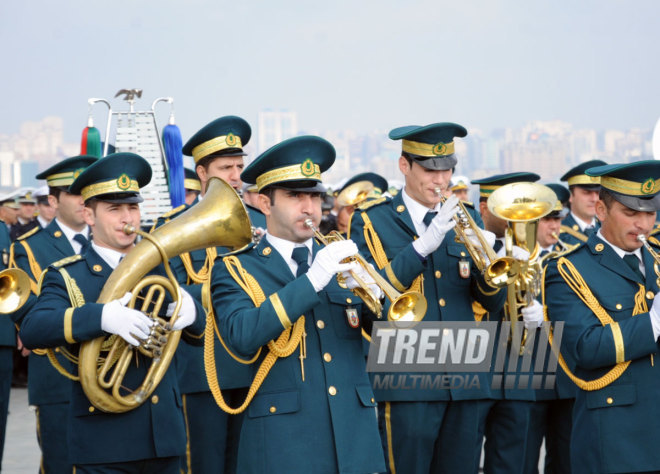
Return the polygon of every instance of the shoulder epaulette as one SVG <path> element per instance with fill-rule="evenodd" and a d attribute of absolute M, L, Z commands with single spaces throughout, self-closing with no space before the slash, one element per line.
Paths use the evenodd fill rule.
<path fill-rule="evenodd" d="M 649 235 L 652 236 L 654 236 L 660 233 L 660 226 L 657 227 L 651 231 Z"/>
<path fill-rule="evenodd" d="M 74 255 L 72 256 L 66 257 L 55 262 L 51 264 L 52 267 L 59 268 L 78 261 L 82 259 L 82 255 Z"/>
<path fill-rule="evenodd" d="M 27 238 L 41 230 L 41 228 L 39 227 L 34 227 L 34 228 L 18 237 L 17 240 L 23 240 Z"/>
<path fill-rule="evenodd" d="M 379 198 L 364 201 L 356 206 L 358 210 L 365 210 L 371 207 L 378 205 L 387 201 L 389 199 L 388 198 L 384 196 Z"/>
<path fill-rule="evenodd" d="M 583 242 L 586 242 L 588 239 L 588 237 L 582 233 L 573 229 L 572 228 L 562 224 L 560 228 L 560 234 L 562 233 L 566 233 L 578 239 Z"/>
<path fill-rule="evenodd" d="M 475 209 L 474 203 L 467 201 L 461 200 L 461 203 L 464 205 L 473 209 Z"/>
<path fill-rule="evenodd" d="M 160 217 L 164 218 L 168 218 L 171 217 L 181 211 L 185 209 L 186 205 L 187 204 L 183 204 L 165 213 Z"/>

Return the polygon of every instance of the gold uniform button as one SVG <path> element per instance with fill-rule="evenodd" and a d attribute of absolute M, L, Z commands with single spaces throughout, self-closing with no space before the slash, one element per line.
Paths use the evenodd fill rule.
<path fill-rule="evenodd" d="M 58 346 L 56 349 L 55 347 L 55 352 L 60 352 L 60 348 Z"/>
<path fill-rule="evenodd" d="M 464 257 L 466 256 L 465 252 L 461 251 L 460 254 L 463 258 Z"/>
<path fill-rule="evenodd" d="M 446 304 L 445 300 L 442 297 L 439 301 L 439 305 L 442 307 L 444 307 Z"/>
<path fill-rule="evenodd" d="M 270 413 L 275 413 L 277 409 L 276 408 L 275 406 L 271 406 L 269 409 Z"/>
<path fill-rule="evenodd" d="M 608 397 L 606 400 L 607 404 L 611 404 L 613 403 L 613 399 L 612 397 Z"/>
<path fill-rule="evenodd" d="M 648 291 L 646 294 L 646 298 L 649 299 L 653 299 L 655 295 L 654 294 L 652 291 Z"/>
<path fill-rule="evenodd" d="M 332 358 L 331 354 L 327 353 L 324 353 L 323 357 L 324 361 L 329 362 L 333 359 Z"/>
<path fill-rule="evenodd" d="M 604 245 L 601 243 L 598 244 L 594 247 L 597 252 L 601 252 L 604 248 Z"/>
<path fill-rule="evenodd" d="M 352 299 L 347 297 L 346 300 L 347 303 L 350 304 L 352 303 Z"/>
<path fill-rule="evenodd" d="M 95 407 L 94 406 L 90 406 L 88 409 L 89 412 L 92 413 L 95 411 Z"/>
<path fill-rule="evenodd" d="M 331 396 L 335 396 L 337 392 L 337 390 L 334 386 L 330 386 L 328 389 L 328 391 Z"/>
<path fill-rule="evenodd" d="M 619 303 L 618 302 L 615 306 L 618 310 L 622 309 L 622 305 Z"/>
<path fill-rule="evenodd" d="M 398 207 L 397 205 L 396 211 L 399 213 L 403 212 L 405 210 L 405 206 L 403 205 L 399 205 Z"/>
<path fill-rule="evenodd" d="M 324 329 L 325 325 L 324 321 L 322 320 L 318 320 L 316 324 L 319 329 Z"/>
<path fill-rule="evenodd" d="M 153 395 L 151 399 L 151 401 L 153 404 L 157 404 L 159 402 L 159 398 L 158 395 Z"/>
<path fill-rule="evenodd" d="M 266 256 L 270 254 L 272 251 L 273 250 L 269 247 L 265 247 L 262 252 L 262 254 Z"/>
<path fill-rule="evenodd" d="M 370 399 L 371 403 L 375 403 L 375 399 L 373 397 Z"/>
<path fill-rule="evenodd" d="M 576 224 L 575 223 L 572 227 L 573 230 L 578 231 L 579 231 L 579 226 Z"/>
<path fill-rule="evenodd" d="M 100 272 L 102 270 L 102 266 L 98 264 L 96 264 L 93 266 L 93 270 L 97 272 Z"/>
<path fill-rule="evenodd" d="M 58 238 L 62 236 L 62 232 L 58 230 L 54 232 L 53 235 Z"/>
<path fill-rule="evenodd" d="M 435 272 L 435 276 L 437 279 L 441 278 L 442 275 L 440 271 L 438 270 L 436 271 Z"/>

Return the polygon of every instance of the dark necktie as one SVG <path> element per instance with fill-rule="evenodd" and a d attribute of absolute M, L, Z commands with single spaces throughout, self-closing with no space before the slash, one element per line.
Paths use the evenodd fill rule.
<path fill-rule="evenodd" d="M 586 227 L 584 232 L 587 237 L 591 236 L 591 235 L 595 230 L 595 226 L 591 225 Z"/>
<path fill-rule="evenodd" d="M 540 253 L 540 257 L 543 257 L 549 253 L 549 251 L 547 250 L 542 250 Z"/>
<path fill-rule="evenodd" d="M 501 240 L 497 239 L 494 244 L 493 248 L 496 253 L 503 247 L 503 244 Z"/>
<path fill-rule="evenodd" d="M 292 258 L 298 265 L 296 277 L 300 276 L 305 273 L 309 270 L 309 266 L 308 261 L 309 251 L 307 247 L 295 247 L 292 253 Z"/>
<path fill-rule="evenodd" d="M 74 235 L 73 240 L 79 243 L 83 248 L 88 244 L 88 239 L 82 234 L 78 233 Z"/>
<path fill-rule="evenodd" d="M 423 222 L 427 227 L 428 227 L 433 219 L 437 214 L 437 212 L 435 211 L 428 211 L 424 217 Z"/>
<path fill-rule="evenodd" d="M 644 277 L 640 270 L 639 265 L 639 258 L 634 254 L 625 254 L 623 260 L 628 264 L 638 277 L 640 281 L 644 281 Z"/>

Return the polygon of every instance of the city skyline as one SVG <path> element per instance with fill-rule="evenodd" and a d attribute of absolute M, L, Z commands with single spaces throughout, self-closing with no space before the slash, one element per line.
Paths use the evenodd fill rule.
<path fill-rule="evenodd" d="M 533 120 L 566 120 L 577 128 L 608 129 L 652 128 L 660 115 L 660 100 L 656 79 L 660 74 L 660 31 L 656 28 L 660 4 L 653 0 L 604 0 L 524 2 L 520 0 L 451 2 L 444 0 L 337 2 L 315 5 L 295 0 L 274 3 L 195 0 L 183 3 L 172 0 L 136 2 L 121 0 L 107 4 L 72 0 L 61 2 L 6 2 L 0 5 L 0 41 L 5 67 L 0 81 L 3 109 L 11 112 L 0 115 L 0 133 L 16 134 L 20 123 L 49 116 L 65 117 L 65 141 L 75 141 L 86 122 L 88 97 L 112 98 L 120 88 L 142 88 L 147 102 L 161 96 L 174 96 L 178 123 L 185 140 L 207 122 L 221 115 L 236 114 L 253 121 L 264 108 L 297 110 L 300 130 L 355 130 L 363 134 L 407 124 L 455 121 L 471 129 L 518 128 Z"/>

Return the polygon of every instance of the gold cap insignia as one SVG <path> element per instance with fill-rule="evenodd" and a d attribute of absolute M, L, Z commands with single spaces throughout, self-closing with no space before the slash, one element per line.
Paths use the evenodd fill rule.
<path fill-rule="evenodd" d="M 652 193 L 655 189 L 655 181 L 653 178 L 649 178 L 641 184 L 641 192 L 644 194 L 648 194 Z"/>
<path fill-rule="evenodd" d="M 314 164 L 310 158 L 306 158 L 301 165 L 301 171 L 302 175 L 307 177 L 312 176 L 315 174 L 315 169 Z"/>
<path fill-rule="evenodd" d="M 54 232 L 53 235 L 58 238 L 62 236 L 62 232 L 58 230 Z"/>
<path fill-rule="evenodd" d="M 98 264 L 96 264 L 93 266 L 93 270 L 97 272 L 100 272 L 102 270 L 102 266 Z"/>
<path fill-rule="evenodd" d="M 403 205 L 399 205 L 398 207 L 397 205 L 396 211 L 400 213 L 404 211 L 405 210 L 405 206 Z"/>
<path fill-rule="evenodd" d="M 235 135 L 234 134 L 230 132 L 231 133 L 228 133 L 225 140 L 227 145 L 230 146 L 234 146 L 237 144 L 237 140 Z"/>
<path fill-rule="evenodd" d="M 78 178 L 79 175 L 83 172 L 85 168 L 81 168 L 76 170 L 73 172 L 73 178 L 74 180 Z"/>
<path fill-rule="evenodd" d="M 446 144 L 442 143 L 437 143 L 433 148 L 432 150 L 435 155 L 445 155 L 446 149 Z"/>
<path fill-rule="evenodd" d="M 601 252 L 604 248 L 604 245 L 601 243 L 597 243 L 594 248 L 597 252 Z"/>
<path fill-rule="evenodd" d="M 273 250 L 269 247 L 265 247 L 262 251 L 262 254 L 266 256 L 269 255 L 272 251 Z"/>
<path fill-rule="evenodd" d="M 121 190 L 126 190 L 130 188 L 131 182 L 130 178 L 124 173 L 118 177 L 117 180 L 117 187 Z"/>

